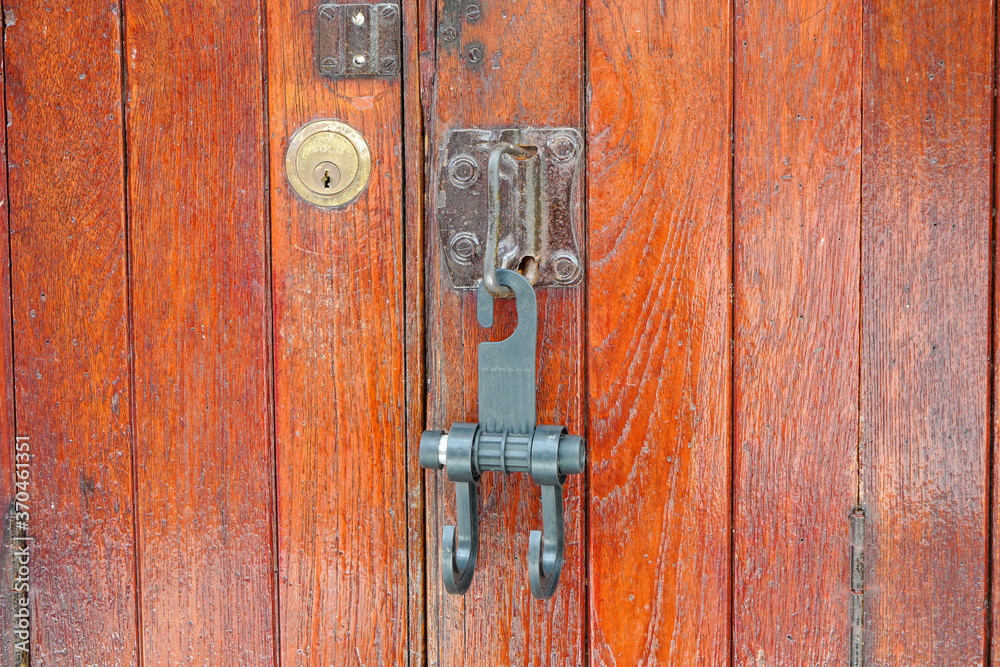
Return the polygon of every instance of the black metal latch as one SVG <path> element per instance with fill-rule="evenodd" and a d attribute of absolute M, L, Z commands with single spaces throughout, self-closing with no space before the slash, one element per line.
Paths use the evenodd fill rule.
<path fill-rule="evenodd" d="M 583 438 L 569 434 L 564 426 L 536 425 L 535 355 L 537 339 L 537 305 L 533 288 L 525 278 L 516 272 L 500 269 L 495 271 L 496 285 L 511 291 L 516 301 L 518 323 L 514 334 L 501 342 L 482 342 L 479 347 L 479 423 L 455 423 L 449 432 L 425 431 L 421 439 L 419 451 L 420 466 L 429 469 L 445 469 L 449 480 L 455 483 L 457 506 L 457 526 L 445 526 L 442 539 L 442 568 L 444 584 L 450 594 L 464 594 L 471 584 L 478 555 L 478 485 L 481 475 L 488 471 L 529 474 L 541 488 L 542 499 L 543 529 L 529 534 L 528 565 L 529 582 L 533 596 L 540 599 L 550 598 L 555 592 L 564 558 L 563 485 L 568 475 L 581 473 L 585 467 L 585 444 Z M 477 317 L 480 325 L 487 328 L 493 325 L 493 297 L 481 281 L 478 288 Z"/>

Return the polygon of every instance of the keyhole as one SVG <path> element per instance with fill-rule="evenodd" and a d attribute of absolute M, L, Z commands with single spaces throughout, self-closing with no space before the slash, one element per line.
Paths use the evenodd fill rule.
<path fill-rule="evenodd" d="M 331 195 L 343 189 L 343 184 L 340 183 L 342 176 L 341 172 L 337 165 L 330 161 L 325 161 L 318 164 L 314 169 L 312 183 L 309 187 L 314 191 L 326 195 Z"/>

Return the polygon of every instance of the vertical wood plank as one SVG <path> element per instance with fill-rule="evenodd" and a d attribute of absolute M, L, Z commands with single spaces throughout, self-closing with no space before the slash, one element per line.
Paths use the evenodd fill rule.
<path fill-rule="evenodd" d="M 590 439 L 591 661 L 599 665 L 726 665 L 729 658 L 730 399 L 731 125 L 731 3 L 695 0 L 669 4 L 616 0 L 588 4 L 589 120 L 589 191 L 588 360 Z"/>
<path fill-rule="evenodd" d="M 426 419 L 425 312 L 425 209 L 426 193 L 424 172 L 426 163 L 424 145 L 425 111 L 424 100 L 430 98 L 431 82 L 425 80 L 425 72 L 433 72 L 435 0 L 404 0 L 402 4 L 404 56 L 402 82 L 404 139 L 405 229 L 404 236 L 405 260 L 406 422 L 407 444 L 406 455 L 408 510 L 408 625 L 409 665 L 419 667 L 426 664 L 426 648 L 427 620 L 426 616 L 425 545 L 424 537 L 426 528 L 424 474 L 419 465 L 419 443 Z"/>
<path fill-rule="evenodd" d="M 18 434 L 29 437 L 33 456 L 30 514 L 33 631 L 32 664 L 135 665 L 137 660 L 132 483 L 131 403 L 128 337 L 121 74 L 121 34 L 118 4 L 83 0 L 38 3 L 10 0 L 4 3 L 7 114 L 13 310 Z"/>
<path fill-rule="evenodd" d="M 994 16 L 991 1 L 895 3 L 884 0 L 864 1 L 864 64 L 861 385 L 861 464 L 863 503 L 866 510 L 866 665 L 971 665 L 986 660 L 988 432 L 991 133 Z"/>
<path fill-rule="evenodd" d="M 996 158 L 997 148 L 1000 144 L 1000 98 L 997 93 L 997 87 L 1000 82 L 1000 39 L 1000 15 L 994 2 L 994 19 L 997 28 L 994 33 L 993 88 L 994 97 L 992 150 L 994 171 L 993 176 L 994 188 L 992 206 L 993 217 L 992 221 L 991 240 L 993 251 L 992 280 L 993 296 L 991 368 L 992 378 L 992 400 L 991 409 L 992 421 L 991 460 L 992 465 L 991 532 L 990 575 L 991 593 L 989 614 L 991 649 L 988 654 L 993 667 L 1000 667 L 1000 584 L 1000 463 L 997 452 L 997 444 L 1000 440 L 1000 408 L 997 401 L 1000 396 L 1000 374 L 997 369 L 1000 352 L 1000 318 L 996 317 L 1000 309 L 1000 288 L 997 283 L 1000 276 L 1000 257 L 996 252 L 997 233 L 996 206 L 1000 199 L 1000 166 Z"/>
<path fill-rule="evenodd" d="M 128 101 L 127 119 L 128 179 L 133 318 L 142 641 L 143 665 L 205 664 L 221 659 L 240 665 L 275 664 L 272 542 L 273 474 L 269 411 L 269 331 L 264 103 L 262 85 L 262 23 L 258 3 L 208 3 L 125 0 Z"/>
<path fill-rule="evenodd" d="M 735 423 L 733 636 L 735 664 L 848 664 L 850 652 L 849 518 L 857 496 L 859 272 L 860 268 L 861 12 L 852 1 L 788 0 L 770 3 L 737 3 L 735 102 L 735 291 L 734 380 Z"/>
<path fill-rule="evenodd" d="M 17 457 L 15 452 L 14 387 L 13 345 L 11 321 L 11 281 L 6 131 L 0 134 L 0 163 L 2 170 L 0 177 L 0 505 L 3 515 L 0 533 L 0 599 L 4 602 L 0 607 L 0 665 L 14 665 L 14 611 L 24 595 L 23 591 L 14 592 L 13 549 L 23 546 L 14 542 L 13 537 L 20 532 L 16 525 L 15 493 L 19 490 L 13 486 L 18 463 L 27 464 L 30 472 L 30 456 Z M 3 53 L 0 53 L 0 117 L 6 119 L 6 74 Z"/>
<path fill-rule="evenodd" d="M 529 531 L 542 525 L 539 489 L 525 476 L 486 476 L 480 490 L 480 546 L 475 578 L 465 597 L 447 595 L 440 580 L 442 526 L 454 523 L 454 489 L 442 473 L 427 473 L 427 539 L 428 654 L 431 665 L 496 664 L 562 665 L 583 663 L 585 626 L 584 561 L 585 557 L 583 480 L 573 478 L 565 487 L 566 558 L 555 599 L 542 603 L 531 598 L 526 567 Z M 452 128 L 582 127 L 582 6 L 578 0 L 526 3 L 504 0 L 479 3 L 439 0 L 437 7 L 436 75 L 429 146 L 439 152 Z M 485 331 L 476 321 L 474 291 L 455 291 L 444 267 L 438 233 L 431 216 L 426 237 L 428 428 L 449 428 L 453 422 L 478 420 L 477 344 L 486 339 L 498 340 L 512 331 L 515 317 L 511 302 L 498 303 L 494 328 Z M 538 423 L 565 424 L 571 433 L 583 433 L 584 352 L 583 347 L 584 300 L 582 287 L 542 290 L 538 294 L 537 413 Z M 477 45 L 483 51 L 480 62 L 471 62 L 467 51 Z M 456 30 L 452 39 L 442 39 L 445 26 Z M 575 238 L 584 239 L 582 224 Z"/>
<path fill-rule="evenodd" d="M 407 660 L 407 520 L 405 390 L 402 101 L 400 79 L 329 80 L 320 76 L 314 59 L 315 1 L 268 2 L 268 50 L 275 349 L 275 406 L 278 458 L 279 584 L 282 665 L 403 665 Z M 299 199 L 289 188 L 284 169 L 285 150 L 293 133 L 308 121 L 336 117 L 360 131 L 370 147 L 373 164 L 369 188 L 353 203 L 340 210 L 322 210 Z"/>

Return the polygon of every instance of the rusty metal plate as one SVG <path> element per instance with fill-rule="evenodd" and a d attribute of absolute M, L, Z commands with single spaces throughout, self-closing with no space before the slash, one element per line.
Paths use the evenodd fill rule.
<path fill-rule="evenodd" d="M 401 25 L 399 5 L 392 3 L 373 4 L 321 4 L 317 9 L 317 47 L 316 56 L 317 66 L 321 75 L 333 78 L 383 77 L 391 78 L 398 76 L 400 71 Z"/>
<path fill-rule="evenodd" d="M 493 130 L 467 129 L 452 131 L 441 149 L 437 179 L 435 210 L 445 263 L 454 288 L 474 289 L 483 278 L 488 226 L 488 170 L 491 151 L 499 144 L 507 143 L 537 150 L 537 155 L 528 159 L 517 159 L 501 154 L 499 162 L 499 185 L 500 213 L 496 268 L 521 271 L 536 288 L 563 287 L 579 284 L 583 277 L 583 264 L 579 245 L 574 230 L 582 215 L 582 188 L 583 138 L 578 130 L 571 128 L 542 129 L 529 128 Z"/>

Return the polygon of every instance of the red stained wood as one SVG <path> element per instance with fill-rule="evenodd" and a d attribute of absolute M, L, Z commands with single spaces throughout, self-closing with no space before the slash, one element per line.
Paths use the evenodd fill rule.
<path fill-rule="evenodd" d="M 4 3 L 9 184 L 17 433 L 29 437 L 33 455 L 29 534 L 35 539 L 30 563 L 33 628 L 32 664 L 136 665 L 137 658 L 133 533 L 131 433 L 122 124 L 120 17 L 115 4 L 89 1 L 35 3 L 12 0 Z M 9 432 L 3 429 L 4 449 L 12 447 Z"/>
<path fill-rule="evenodd" d="M 635 3 L 618 0 L 588 6 L 589 110 L 588 192 L 589 196 L 588 350 L 590 475 L 591 662 L 600 665 L 720 665 L 729 662 L 730 354 L 731 31 L 729 2 Z"/>
<path fill-rule="evenodd" d="M 737 665 L 848 664 L 850 657 L 850 550 L 848 518 L 857 499 L 859 273 L 860 269 L 861 15 L 856 3 L 848 1 L 795 0 L 771 3 L 736 4 L 735 150 L 734 517 L 734 660 Z"/>
<path fill-rule="evenodd" d="M 907 4 L 869 0 L 864 3 L 863 207 L 862 212 L 861 447 L 862 501 L 866 511 L 866 665 L 981 665 L 986 651 L 988 426 L 991 134 L 994 15 L 988 0 Z"/>
<path fill-rule="evenodd" d="M 425 563 L 425 490 L 423 470 L 419 466 L 419 441 L 425 424 L 426 404 L 424 333 L 425 302 L 424 285 L 425 204 L 424 103 L 425 82 L 422 73 L 433 67 L 434 0 L 406 0 L 402 4 L 402 28 L 404 60 L 402 82 L 404 136 L 405 208 L 405 264 L 406 426 L 408 585 L 408 622 L 409 664 L 416 666 L 426 664 Z"/>
<path fill-rule="evenodd" d="M 427 541 L 428 657 L 431 664 L 581 664 L 584 659 L 585 606 L 584 583 L 584 518 L 583 480 L 573 479 L 565 487 L 566 557 L 556 598 L 544 603 L 531 598 L 526 567 L 529 531 L 541 527 L 540 490 L 525 476 L 487 475 L 481 487 L 479 560 L 473 584 L 465 597 L 447 595 L 441 582 L 440 555 L 442 527 L 454 523 L 454 490 L 443 474 L 434 472 L 427 479 Z M 572 0 L 527 4 L 506 0 L 481 4 L 481 16 L 472 23 L 464 18 L 464 4 L 443 0 L 437 6 L 438 30 L 446 19 L 458 32 L 455 40 L 437 39 L 433 121 L 427 129 L 429 150 L 437 151 L 454 128 L 582 127 L 582 5 Z M 487 339 L 498 340 L 513 331 L 514 311 L 509 302 L 498 303 L 495 327 L 485 331 L 475 320 L 475 292 L 454 290 L 443 266 L 437 230 L 431 218 L 426 233 L 427 426 L 448 429 L 454 421 L 477 421 L 477 343 Z M 565 424 L 572 433 L 583 433 L 583 336 L 584 308 L 583 289 L 576 287 L 538 292 L 537 416 L 540 423 Z M 471 67 L 465 51 L 479 41 L 484 55 L 480 65 Z M 576 238 L 584 238 L 581 224 Z"/>
<path fill-rule="evenodd" d="M 997 462 L 996 445 L 1000 436 L 1000 412 L 997 408 L 997 398 L 1000 394 L 1000 376 L 996 371 L 997 360 L 1000 356 L 1000 323 L 996 315 L 1000 306 L 1000 290 L 997 285 L 997 265 L 998 259 L 995 252 L 996 234 L 995 206 L 1000 194 L 1000 169 L 994 157 L 994 182 L 996 189 L 993 200 L 994 218 L 991 239 L 994 245 L 994 253 L 992 270 L 993 304 L 992 375 L 993 388 L 992 403 L 992 452 L 993 468 L 991 472 L 993 489 L 991 520 L 992 541 L 991 566 L 991 596 L 992 604 L 988 621 L 991 625 L 989 635 L 991 642 L 991 664 L 996 667 L 1000 664 L 1000 605 L 996 604 L 1000 591 L 1000 466 Z M 993 151 L 997 148 L 1000 131 L 996 120 L 1000 115 L 1000 99 L 994 109 L 994 124 Z M 997 86 L 996 70 L 1000 55 L 1000 45 L 995 38 L 994 67 L 994 95 Z M 1000 17 L 994 4 L 994 18 L 1000 27 Z"/>
<path fill-rule="evenodd" d="M 11 563 L 11 548 L 20 549 L 23 545 L 12 542 L 12 537 L 23 533 L 16 525 L 15 493 L 20 490 L 13 486 L 17 469 L 15 463 L 27 464 L 30 473 L 30 457 L 23 452 L 16 456 L 14 443 L 15 433 L 14 407 L 15 401 L 13 382 L 14 377 L 10 290 L 10 246 L 2 241 L 9 235 L 9 214 L 6 172 L 7 161 L 6 136 L 0 132 L 0 161 L 4 169 L 4 177 L 0 179 L 0 505 L 3 509 L 3 523 L 0 527 L 0 563 Z M 0 665 L 15 665 L 13 610 L 20 604 L 23 590 L 11 595 L 15 575 L 12 568 L 0 567 L 0 589 L 5 603 L 0 606 Z M 3 59 L 0 53 L 0 91 L 4 90 L 6 85 Z M 0 99 L 0 117 L 6 117 L 6 99 Z M 14 604 L 5 604 L 9 599 Z"/>
<path fill-rule="evenodd" d="M 404 335 L 404 278 L 401 81 L 380 79 L 331 80 L 320 77 L 314 59 L 315 3 L 310 0 L 268 3 L 268 47 L 276 427 L 277 431 L 280 640 L 282 665 L 403 665 L 407 659 L 407 561 L 408 539 L 407 525 L 406 390 Z M 346 208 L 329 211 L 304 203 L 290 190 L 283 170 L 287 142 L 300 125 L 323 118 L 338 118 L 362 132 L 371 150 L 373 169 L 367 191 Z"/>
<path fill-rule="evenodd" d="M 128 180 L 134 346 L 140 605 L 143 665 L 203 664 L 218 660 L 244 665 L 274 665 L 273 534 L 273 470 L 269 408 L 270 356 L 264 111 L 262 81 L 262 20 L 257 3 L 216 4 L 130 0 L 125 3 L 128 100 L 127 122 Z"/>

